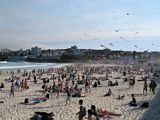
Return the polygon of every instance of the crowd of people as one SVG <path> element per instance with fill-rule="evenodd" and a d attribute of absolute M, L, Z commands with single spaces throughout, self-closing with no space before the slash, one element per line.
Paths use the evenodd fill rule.
<path fill-rule="evenodd" d="M 103 80 L 109 81 L 107 86 L 110 86 L 107 93 L 102 96 L 107 97 L 109 97 L 115 94 L 112 91 L 112 87 L 117 86 L 119 85 L 118 80 L 114 81 L 113 80 L 112 75 L 111 77 L 109 76 L 113 73 L 117 73 L 121 74 L 124 78 L 123 84 L 128 81 L 128 87 L 131 88 L 135 86 L 137 81 L 135 76 L 137 75 L 146 76 L 143 78 L 142 76 L 142 81 L 144 81 L 144 84 L 142 88 L 143 94 L 147 94 L 148 92 L 148 88 L 149 86 L 149 91 L 153 92 L 155 95 L 155 89 L 157 85 L 154 79 L 153 79 L 149 76 L 147 76 L 151 73 L 150 69 L 142 68 L 144 67 L 130 66 L 104 66 L 106 65 L 96 66 L 86 65 L 76 64 L 78 65 L 73 65 L 60 68 L 52 68 L 45 70 L 44 69 L 28 71 L 27 70 L 21 71 L 22 70 L 12 71 L 10 73 L 10 78 L 6 79 L 7 82 L 11 82 L 10 93 L 10 97 L 15 97 L 16 95 L 16 91 L 20 91 L 21 92 L 30 88 L 30 84 L 42 85 L 41 87 L 42 97 L 47 97 L 49 100 L 49 96 L 54 94 L 51 93 L 56 93 L 56 98 L 59 98 L 61 93 L 64 93 L 66 96 L 66 101 L 65 106 L 72 104 L 72 97 L 86 97 L 92 93 L 92 88 L 97 88 L 101 85 Z M 88 114 L 87 120 L 99 120 L 99 118 L 107 116 L 121 116 L 121 114 L 119 114 L 100 109 L 96 109 L 96 105 L 91 105 L 91 109 L 88 109 L 88 113 L 86 112 L 86 108 L 83 105 L 83 101 L 82 99 L 79 100 L 80 110 L 76 115 L 78 115 L 78 120 L 84 120 L 84 117 Z M 130 106 L 137 106 L 137 102 L 134 93 L 131 93 L 131 100 L 129 103 Z M 123 100 L 125 97 L 125 95 L 118 95 L 118 100 Z M 0 88 L 4 88 L 4 83 L 1 83 L 1 84 Z M 21 77 L 18 77 L 17 74 L 21 74 Z M 94 74 L 98 74 L 101 76 L 99 77 Z M 149 80 L 151 82 L 148 84 Z M 41 83 L 42 84 L 37 84 L 37 83 Z M 29 85 L 28 82 L 30 83 Z M 106 88 L 107 91 L 107 87 Z"/>

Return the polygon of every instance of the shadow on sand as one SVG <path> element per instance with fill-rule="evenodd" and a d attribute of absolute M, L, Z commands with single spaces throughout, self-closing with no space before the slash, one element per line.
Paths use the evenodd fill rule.
<path fill-rule="evenodd" d="M 149 107 L 139 120 L 160 120 L 160 89 L 158 89 L 158 91 L 153 100 L 149 102 L 151 103 Z"/>

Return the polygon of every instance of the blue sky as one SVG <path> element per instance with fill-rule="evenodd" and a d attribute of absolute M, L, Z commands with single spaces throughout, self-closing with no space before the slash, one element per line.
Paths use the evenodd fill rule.
<path fill-rule="evenodd" d="M 117 50 L 142 50 L 159 51 L 160 49 L 160 7 L 159 8 L 160 0 L 0 0 L 0 48 L 7 48 L 16 49 L 23 48 L 25 49 L 37 45 L 43 48 L 67 48 L 74 44 L 81 48 L 89 48 L 102 49 L 101 45 L 103 44 L 109 48 Z M 111 42 L 113 46 L 109 45 Z M 139 47 L 135 47 L 136 44 Z"/>

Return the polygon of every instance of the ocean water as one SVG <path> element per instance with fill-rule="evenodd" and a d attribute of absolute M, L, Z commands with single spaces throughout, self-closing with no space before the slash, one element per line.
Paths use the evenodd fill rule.
<path fill-rule="evenodd" d="M 66 66 L 71 64 L 67 63 L 69 64 L 57 63 L 39 63 L 25 62 L 14 62 L 0 61 L 0 71 L 7 71 L 20 69 L 24 70 L 23 69 L 27 70 L 40 69 L 45 69 L 49 68 L 53 67 L 51 68 L 56 68 Z"/>

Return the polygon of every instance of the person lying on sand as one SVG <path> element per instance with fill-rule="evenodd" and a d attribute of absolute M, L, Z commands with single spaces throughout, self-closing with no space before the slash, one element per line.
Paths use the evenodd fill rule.
<path fill-rule="evenodd" d="M 115 112 L 110 112 L 104 109 L 100 109 L 98 110 L 97 110 L 100 115 L 100 113 L 104 116 L 121 116 L 123 114 L 113 113 Z"/>
<path fill-rule="evenodd" d="M 123 114 L 113 113 L 115 112 L 110 112 L 104 109 L 100 109 L 96 110 L 96 106 L 95 105 L 91 105 L 92 115 L 93 115 L 97 118 L 95 119 L 98 120 L 101 118 L 105 118 L 107 116 L 120 116 Z"/>
<path fill-rule="evenodd" d="M 47 101 L 47 98 L 33 98 L 31 102 L 30 103 L 28 98 L 25 98 L 23 103 L 22 101 L 20 104 L 27 105 L 33 105 Z"/>

